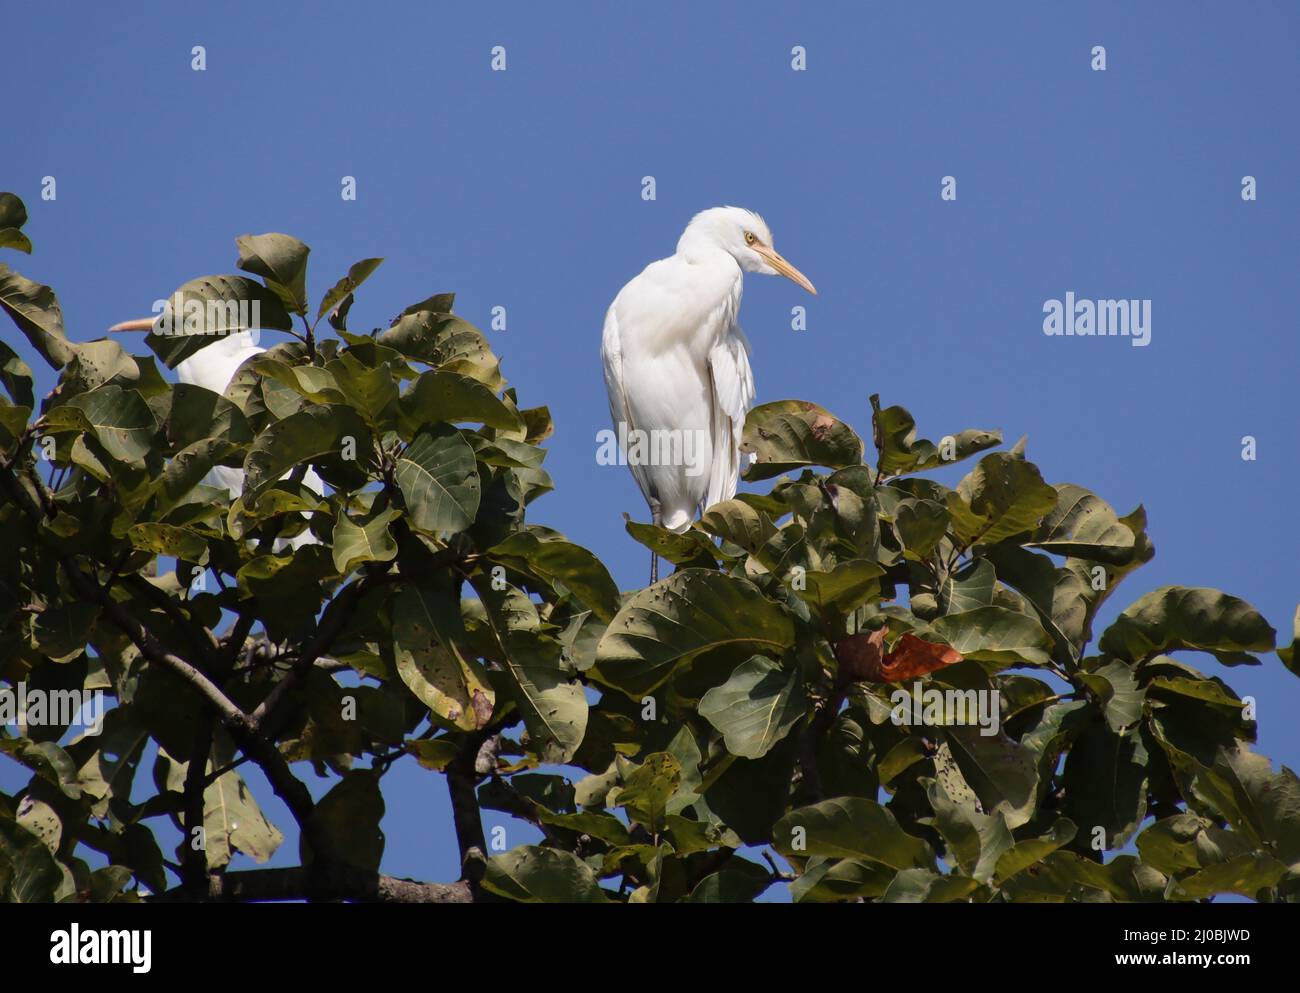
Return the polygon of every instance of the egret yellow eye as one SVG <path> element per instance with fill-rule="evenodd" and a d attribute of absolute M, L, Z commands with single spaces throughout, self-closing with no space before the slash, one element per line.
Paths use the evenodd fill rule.
<path fill-rule="evenodd" d="M 753 245 L 757 240 L 756 236 L 753 232 L 746 231 L 744 235 L 746 244 L 749 245 Z"/>

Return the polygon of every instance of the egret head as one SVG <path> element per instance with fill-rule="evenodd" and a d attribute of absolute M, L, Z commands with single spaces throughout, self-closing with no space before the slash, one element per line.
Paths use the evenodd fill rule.
<path fill-rule="evenodd" d="M 697 248 L 720 249 L 730 254 L 744 271 L 785 276 L 814 295 L 818 292 L 809 280 L 774 249 L 770 230 L 761 216 L 744 208 L 727 206 L 708 209 L 695 215 L 679 241 L 678 252 L 689 255 Z"/>

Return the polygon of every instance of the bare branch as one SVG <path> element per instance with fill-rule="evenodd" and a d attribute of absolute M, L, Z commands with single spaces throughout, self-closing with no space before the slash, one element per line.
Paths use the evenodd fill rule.
<path fill-rule="evenodd" d="M 450 884 L 419 882 L 346 866 L 335 865 L 328 867 L 262 869 L 212 875 L 208 877 L 205 892 L 182 886 L 148 898 L 154 903 L 203 902 L 233 903 L 278 900 L 339 900 L 386 903 L 473 903 L 470 884 L 463 881 Z"/>
<path fill-rule="evenodd" d="M 181 841 L 180 854 L 185 882 L 191 886 L 200 884 L 208 875 L 208 862 L 205 844 L 195 845 L 196 831 L 202 832 L 204 824 L 206 781 L 205 775 L 214 735 L 214 721 L 205 713 L 199 720 L 184 782 L 184 816 L 183 821 L 184 835 Z"/>

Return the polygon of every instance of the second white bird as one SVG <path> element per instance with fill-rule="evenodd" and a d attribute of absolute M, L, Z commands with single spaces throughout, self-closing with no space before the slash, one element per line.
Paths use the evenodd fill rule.
<path fill-rule="evenodd" d="M 674 443 L 652 444 L 643 449 L 660 457 L 626 459 L 658 525 L 680 532 L 704 509 L 735 494 L 740 471 L 742 430 L 755 395 L 748 343 L 738 319 L 745 271 L 785 276 L 815 295 L 813 284 L 773 248 L 770 229 L 759 215 L 739 207 L 718 207 L 698 213 L 683 232 L 673 256 L 652 263 L 621 289 L 606 314 L 601 351 L 612 419 L 619 436 L 676 438 Z M 702 439 L 703 459 L 663 458 L 663 453 L 690 451 L 691 439 Z"/>

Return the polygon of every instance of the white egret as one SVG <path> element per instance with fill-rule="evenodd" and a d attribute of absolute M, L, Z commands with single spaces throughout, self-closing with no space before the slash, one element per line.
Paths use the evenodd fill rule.
<path fill-rule="evenodd" d="M 177 364 L 175 370 L 181 382 L 203 388 L 220 395 L 224 393 L 239 368 L 248 360 L 266 350 L 255 343 L 253 331 L 242 331 L 223 336 Z M 242 468 L 216 465 L 203 480 L 210 485 L 226 489 L 234 499 L 241 496 L 245 477 Z M 155 322 L 152 317 L 119 323 L 108 330 L 112 333 L 151 330 Z M 318 541 L 308 529 L 293 538 L 277 540 L 274 547 L 278 551 L 287 544 L 294 549 Z M 324 494 L 324 483 L 316 472 L 309 468 L 303 478 L 304 484 L 318 494 Z"/>
<path fill-rule="evenodd" d="M 687 529 L 698 512 L 734 495 L 740 471 L 742 430 L 755 395 L 748 342 L 738 322 L 744 271 L 785 276 L 815 295 L 813 283 L 775 251 L 769 227 L 757 213 L 730 206 L 707 209 L 694 216 L 681 236 L 674 255 L 652 263 L 622 288 L 606 313 L 601 350 L 611 415 L 629 466 L 649 506 L 655 524 L 679 532 Z M 657 557 L 652 555 L 651 582 L 657 579 Z"/>

